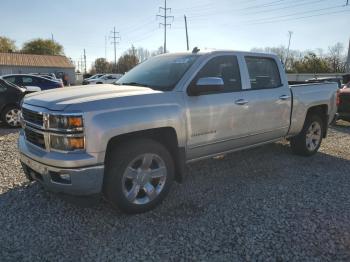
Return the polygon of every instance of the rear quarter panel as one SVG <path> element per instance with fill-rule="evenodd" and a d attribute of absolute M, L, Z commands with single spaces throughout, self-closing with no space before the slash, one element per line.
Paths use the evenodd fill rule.
<path fill-rule="evenodd" d="M 303 127 L 308 110 L 312 107 L 322 105 L 327 105 L 328 111 L 327 113 L 329 117 L 329 123 L 332 121 L 337 111 L 336 100 L 336 93 L 338 88 L 336 83 L 324 83 L 320 84 L 312 84 L 292 85 L 291 88 L 293 96 L 293 105 L 291 119 L 291 125 L 288 136 L 291 136 L 299 134 Z"/>

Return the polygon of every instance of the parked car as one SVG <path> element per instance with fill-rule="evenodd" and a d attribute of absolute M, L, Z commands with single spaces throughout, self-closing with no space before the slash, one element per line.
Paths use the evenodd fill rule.
<path fill-rule="evenodd" d="M 337 112 L 336 99 L 337 83 L 308 84 L 289 86 L 282 63 L 276 55 L 247 52 L 225 51 L 167 54 L 151 58 L 138 65 L 117 81 L 116 85 L 93 86 L 89 88 L 79 87 L 39 94 L 32 94 L 24 99 L 23 112 L 25 127 L 20 133 L 18 146 L 23 169 L 28 179 L 38 181 L 48 190 L 76 195 L 104 195 L 113 205 L 128 213 L 144 212 L 153 208 L 161 202 L 167 194 L 174 180 L 181 181 L 186 177 L 185 168 L 187 163 L 273 142 L 283 138 L 289 139 L 292 151 L 299 155 L 310 156 L 316 153 L 327 133 L 328 126 Z"/>
<path fill-rule="evenodd" d="M 344 88 L 340 90 L 339 89 L 338 106 L 338 119 L 341 119 L 350 122 L 350 88 Z"/>
<path fill-rule="evenodd" d="M 89 85 L 92 84 L 108 84 L 116 82 L 116 81 L 122 77 L 122 74 L 106 74 L 98 78 L 92 79 L 87 80 L 85 83 L 83 81 L 83 84 Z"/>
<path fill-rule="evenodd" d="M 89 84 L 89 80 L 93 80 L 98 79 L 105 75 L 106 74 L 96 74 L 94 75 L 84 79 L 82 83 L 84 85 L 85 85 Z"/>
<path fill-rule="evenodd" d="M 2 79 L 0 79 L 0 113 L 1 121 L 10 127 L 20 127 L 20 102 L 25 95 L 29 93 L 25 88 L 17 86 L 13 84 Z"/>
<path fill-rule="evenodd" d="M 4 75 L 0 77 L 1 78 L 18 86 L 22 86 L 27 88 L 27 90 L 34 91 L 48 90 L 51 89 L 59 88 L 63 87 L 63 85 L 62 81 L 58 80 L 49 79 L 44 77 L 27 74 L 12 74 L 10 75 Z"/>

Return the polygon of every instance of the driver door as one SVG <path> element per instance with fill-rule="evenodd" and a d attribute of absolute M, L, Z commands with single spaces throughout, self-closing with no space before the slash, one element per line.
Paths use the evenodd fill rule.
<path fill-rule="evenodd" d="M 187 96 L 187 135 L 188 133 L 187 155 L 189 160 L 218 153 L 232 149 L 232 139 L 236 135 L 233 131 L 237 121 L 234 113 L 235 105 L 234 101 L 238 93 L 242 92 L 241 75 L 237 57 L 234 55 L 221 55 L 212 58 L 207 62 L 194 78 L 191 82 L 190 86 L 195 85 L 200 78 L 209 77 L 221 77 L 224 83 L 224 87 L 222 91 L 207 93 L 202 93 L 197 96 Z"/>

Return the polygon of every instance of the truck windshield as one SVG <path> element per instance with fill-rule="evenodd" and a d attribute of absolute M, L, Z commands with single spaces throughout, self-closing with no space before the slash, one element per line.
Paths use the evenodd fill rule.
<path fill-rule="evenodd" d="M 143 86 L 162 91 L 168 91 L 172 90 L 186 72 L 198 57 L 198 55 L 167 55 L 165 56 L 159 56 L 151 58 L 142 63 L 138 65 L 127 73 L 116 82 L 114 83 L 117 85 L 128 85 Z"/>

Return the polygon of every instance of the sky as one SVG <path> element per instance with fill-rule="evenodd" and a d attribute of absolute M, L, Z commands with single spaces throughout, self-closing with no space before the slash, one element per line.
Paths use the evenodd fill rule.
<path fill-rule="evenodd" d="M 308 50 L 315 50 L 322 47 L 326 52 L 328 47 L 340 41 L 347 49 L 350 36 L 350 4 L 345 6 L 347 0 L 193 0 L 167 0 L 167 7 L 172 8 L 167 15 L 174 16 L 167 21 L 172 25 L 167 31 L 167 49 L 171 52 L 186 51 L 186 44 L 184 16 L 187 15 L 190 50 L 196 46 L 202 50 L 206 48 L 244 50 L 249 50 L 253 48 L 274 47 L 288 44 L 288 31 L 292 31 L 291 49 Z M 1 0 L 1 11 L 0 26 L 0 35 L 9 37 L 15 41 L 18 48 L 26 41 L 36 38 L 50 38 L 53 33 L 54 40 L 63 45 L 65 54 L 75 62 L 81 59 L 85 47 L 88 68 L 96 58 L 107 56 L 108 60 L 113 61 L 114 53 L 110 38 L 114 25 L 120 34 L 120 42 L 117 46 L 117 58 L 132 45 L 154 50 L 163 45 L 164 39 L 164 29 L 158 24 L 165 21 L 155 16 L 158 14 L 165 15 L 159 12 L 159 7 L 164 5 L 164 0 L 62 0 L 58 1 L 40 0 Z"/>

